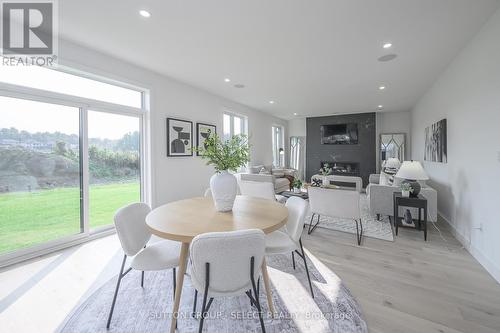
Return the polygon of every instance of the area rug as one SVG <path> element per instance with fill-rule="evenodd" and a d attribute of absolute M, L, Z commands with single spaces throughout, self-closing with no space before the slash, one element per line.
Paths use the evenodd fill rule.
<path fill-rule="evenodd" d="M 360 200 L 361 217 L 363 225 L 363 237 L 369 237 L 389 241 L 394 241 L 394 239 L 391 224 L 388 217 L 382 217 L 379 222 L 376 218 L 370 215 L 368 200 L 366 193 L 361 193 Z M 356 234 L 356 223 L 351 219 L 343 219 L 321 216 L 318 228 L 325 228 L 333 230 Z M 307 229 L 311 220 L 311 214 L 309 213 L 305 220 Z M 314 225 L 317 220 L 317 216 L 315 216 L 313 223 Z"/>
<path fill-rule="evenodd" d="M 307 251 L 308 260 L 315 297 L 311 297 L 303 263 L 297 260 L 296 271 L 292 266 L 291 256 L 279 255 L 268 257 L 268 266 L 276 315 L 273 319 L 267 312 L 268 307 L 262 283 L 260 294 L 260 302 L 265 312 L 264 318 L 266 332 L 305 332 L 366 333 L 368 330 L 359 305 L 337 275 L 336 275 Z M 172 306 L 172 271 L 158 272 L 146 272 L 144 288 L 140 288 L 140 272 L 132 271 L 122 281 L 110 329 L 106 331 L 106 323 L 116 282 L 116 278 L 109 281 L 93 294 L 73 312 L 60 331 L 65 333 L 88 332 L 163 332 L 169 331 Z M 215 298 L 210 310 L 210 314 L 204 325 L 204 332 L 261 332 L 257 314 L 246 296 L 239 297 Z M 197 332 L 199 321 L 191 316 L 194 293 L 188 274 L 186 276 L 181 301 L 177 332 Z M 201 297 L 197 307 L 200 308 Z"/>

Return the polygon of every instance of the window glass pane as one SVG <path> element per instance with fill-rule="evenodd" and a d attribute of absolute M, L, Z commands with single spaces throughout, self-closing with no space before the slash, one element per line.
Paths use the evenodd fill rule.
<path fill-rule="evenodd" d="M 112 224 L 116 210 L 128 204 L 141 201 L 140 180 L 140 123 L 139 118 L 102 112 L 89 111 L 88 117 L 89 153 L 89 174 L 90 178 L 89 195 L 89 220 L 91 228 Z"/>
<path fill-rule="evenodd" d="M 7 83 L 13 84 L 60 93 L 103 101 L 106 102 L 140 108 L 142 107 L 142 93 L 138 91 L 98 81 L 67 73 L 38 66 L 0 66 L 0 81 Z"/>
<path fill-rule="evenodd" d="M 234 117 L 234 135 L 237 135 L 242 134 L 242 119 L 239 117 Z"/>
<path fill-rule="evenodd" d="M 66 236 L 81 233 L 80 214 L 80 198 L 79 109 L 77 108 L 0 96 L 0 254 L 39 244 Z"/>
<path fill-rule="evenodd" d="M 223 117 L 223 132 L 224 140 L 229 140 L 231 136 L 231 116 L 226 114 L 224 114 Z"/>

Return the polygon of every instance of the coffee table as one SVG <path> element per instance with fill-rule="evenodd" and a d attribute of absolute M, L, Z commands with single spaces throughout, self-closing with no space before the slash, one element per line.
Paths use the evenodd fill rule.
<path fill-rule="evenodd" d="M 304 191 L 302 191 L 298 193 L 291 191 L 284 191 L 279 194 L 287 198 L 294 197 L 292 196 L 303 198 L 301 199 L 307 200 L 308 198 L 308 193 Z"/>

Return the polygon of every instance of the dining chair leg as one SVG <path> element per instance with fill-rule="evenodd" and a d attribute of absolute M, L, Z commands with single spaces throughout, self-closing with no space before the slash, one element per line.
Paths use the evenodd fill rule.
<path fill-rule="evenodd" d="M 294 252 L 292 250 L 292 255 L 293 269 L 295 270 L 296 269 L 295 260 Z"/>
<path fill-rule="evenodd" d="M 209 274 L 210 265 L 207 261 L 206 266 L 206 277 L 204 295 L 203 299 L 201 315 L 199 327 L 199 333 L 202 333 L 204 320 L 205 318 L 206 313 L 205 311 L 207 303 L 208 292 L 209 284 L 209 279 L 210 275 Z"/>
<path fill-rule="evenodd" d="M 255 305 L 253 298 L 252 291 L 251 289 L 245 292 L 248 297 L 250 301 L 250 306 L 254 306 L 254 303 Z"/>
<path fill-rule="evenodd" d="M 356 234 L 358 246 L 362 245 L 361 244 L 363 232 L 362 220 L 360 218 L 359 223 L 359 228 L 358 225 L 358 221 L 359 220 L 355 219 L 356 227 Z"/>
<path fill-rule="evenodd" d="M 125 264 L 127 256 L 125 255 L 124 255 L 121 266 L 115 291 L 108 319 L 107 323 L 106 328 L 109 329 L 116 301 L 121 281 L 121 280 L 125 274 L 123 274 Z"/>
<path fill-rule="evenodd" d="M 144 284 L 144 271 L 142 271 L 141 276 L 141 288 L 143 288 Z M 146 246 L 145 244 L 143 248 L 146 248 Z"/>
<path fill-rule="evenodd" d="M 254 277 L 254 257 L 251 257 L 251 268 L 250 266 L 251 278 L 252 286 L 254 293 L 256 296 L 254 300 L 258 311 L 259 319 L 261 327 L 263 333 L 265 333 L 265 329 L 260 302 L 259 299 L 259 294 L 258 294 L 256 285 Z"/>
<path fill-rule="evenodd" d="M 299 239 L 299 243 L 301 248 L 302 257 L 303 259 L 306 272 L 310 288 L 312 298 L 314 298 L 314 295 L 311 281 L 309 272 L 307 263 L 305 254 L 302 243 L 301 239 Z"/>
<path fill-rule="evenodd" d="M 309 222 L 308 234 L 311 234 L 316 228 L 319 224 L 320 220 L 320 214 L 317 214 L 313 213 L 313 215 L 311 217 L 310 224 Z M 317 216 L 317 221 L 313 226 L 313 219 L 316 214 Z"/>
<path fill-rule="evenodd" d="M 176 282 L 176 269 L 174 266 L 172 273 L 173 271 L 173 298 L 175 302 L 175 298 Z"/>
<path fill-rule="evenodd" d="M 195 288 L 194 300 L 193 305 L 192 317 L 195 318 L 196 318 L 197 299 L 198 297 L 198 292 Z"/>

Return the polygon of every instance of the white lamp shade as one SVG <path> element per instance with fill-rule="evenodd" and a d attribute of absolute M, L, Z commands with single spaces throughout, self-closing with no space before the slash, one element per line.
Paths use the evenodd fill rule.
<path fill-rule="evenodd" d="M 400 167 L 401 163 L 397 158 L 390 158 L 385 161 L 384 167 L 394 169 L 398 169 Z"/>
<path fill-rule="evenodd" d="M 396 177 L 409 180 L 428 180 L 429 178 L 422 166 L 420 162 L 416 161 L 404 161 L 395 176 Z"/>

